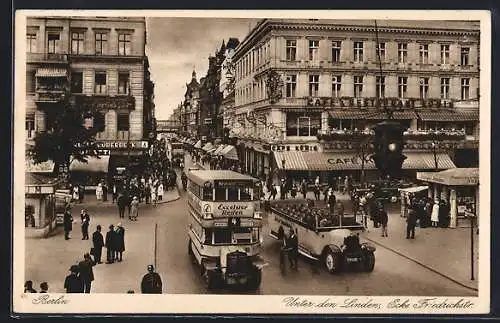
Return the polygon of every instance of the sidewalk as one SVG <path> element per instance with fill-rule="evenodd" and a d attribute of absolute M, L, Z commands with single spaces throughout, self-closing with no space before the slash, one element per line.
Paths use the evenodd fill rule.
<path fill-rule="evenodd" d="M 388 249 L 461 285 L 471 289 L 477 290 L 478 284 L 477 280 L 478 266 L 478 236 L 474 229 L 475 280 L 471 280 L 470 250 L 471 246 L 470 235 L 470 227 L 466 228 L 462 227 L 453 229 L 449 228 L 416 228 L 415 239 L 406 239 L 406 219 L 401 217 L 398 213 L 392 211 L 389 215 L 388 228 L 388 237 L 381 237 L 381 228 L 372 228 L 370 222 L 369 232 L 364 232 L 363 235 L 366 239 L 381 247 Z"/>
<path fill-rule="evenodd" d="M 73 203 L 73 208 L 79 208 L 80 205 L 92 206 L 95 205 L 105 206 L 109 205 L 112 206 L 117 204 L 112 202 L 111 194 L 110 193 L 106 202 L 101 201 L 97 201 L 96 195 L 92 193 L 86 193 L 84 198 L 84 202 L 82 204 L 78 203 Z M 171 202 L 179 199 L 180 197 L 177 186 L 172 189 L 168 190 L 164 190 L 164 193 L 162 201 L 157 201 L 157 204 L 161 204 Z M 144 201 L 141 205 L 145 204 Z"/>

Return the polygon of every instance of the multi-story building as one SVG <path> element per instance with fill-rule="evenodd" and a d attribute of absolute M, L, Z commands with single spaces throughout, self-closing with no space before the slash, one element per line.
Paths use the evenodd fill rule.
<path fill-rule="evenodd" d="M 198 137 L 199 111 L 200 91 L 200 85 L 196 78 L 196 73 L 193 69 L 192 78 L 189 84 L 186 84 L 186 91 L 184 97 L 183 107 L 181 115 L 182 131 L 187 135 L 191 137 Z"/>
<path fill-rule="evenodd" d="M 234 64 L 232 60 L 235 50 L 239 43 L 239 39 L 230 37 L 225 48 L 224 59 L 222 63 L 220 83 L 219 88 L 222 94 L 222 100 L 218 115 L 217 116 L 217 123 L 219 128 L 223 129 L 223 136 L 224 132 L 229 130 L 228 125 L 229 125 L 230 117 L 227 111 L 231 111 L 231 110 L 234 105 L 234 84 L 235 82 L 234 77 L 235 71 Z"/>
<path fill-rule="evenodd" d="M 359 179 L 362 169 L 376 169 L 372 163 L 359 161 L 369 147 L 359 140 L 361 132 L 387 117 L 384 108 L 397 109 L 393 117 L 407 127 L 405 153 L 408 157 L 403 166 L 411 176 L 417 170 L 478 166 L 479 108 L 479 23 L 456 21 L 379 21 L 377 26 L 371 21 L 264 19 L 257 24 L 237 47 L 233 57 L 236 71 L 235 86 L 235 106 L 227 114 L 234 115 L 228 125 L 233 136 L 237 138 L 240 155 L 245 170 L 257 176 L 275 177 L 289 171 L 311 178 L 317 175 L 324 177 L 351 175 Z"/>
<path fill-rule="evenodd" d="M 116 167 L 141 166 L 144 154 L 148 148 L 150 134 L 154 139 L 154 85 L 149 76 L 149 63 L 145 54 L 146 34 L 145 18 L 91 17 L 31 17 L 27 19 L 26 124 L 27 141 L 31 142 L 37 134 L 50 129 L 55 116 L 69 105 L 99 109 L 104 117 L 99 123 L 104 125 L 96 138 L 103 155 L 99 162 L 100 171 L 112 174 Z M 92 172 L 95 159 L 90 159 L 88 164 L 79 164 L 75 162 L 69 169 Z"/>

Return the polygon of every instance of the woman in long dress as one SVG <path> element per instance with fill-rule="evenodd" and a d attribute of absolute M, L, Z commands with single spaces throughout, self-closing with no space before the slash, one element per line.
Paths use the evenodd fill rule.
<path fill-rule="evenodd" d="M 103 190 L 102 185 L 103 184 L 99 183 L 96 189 L 96 197 L 98 201 L 102 201 L 103 195 Z"/>
<path fill-rule="evenodd" d="M 431 219 L 432 227 L 438 227 L 439 219 L 439 200 L 436 199 L 434 204 L 432 208 Z"/>
<path fill-rule="evenodd" d="M 135 195 L 130 204 L 130 210 L 129 219 L 133 221 L 137 221 L 139 204 L 138 197 L 136 196 Z"/>

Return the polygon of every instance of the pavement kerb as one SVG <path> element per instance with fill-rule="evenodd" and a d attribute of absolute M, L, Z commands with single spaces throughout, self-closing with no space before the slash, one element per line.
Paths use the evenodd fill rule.
<path fill-rule="evenodd" d="M 368 240 L 377 245 L 393 252 L 429 270 L 455 283 L 461 286 L 470 290 L 477 291 L 478 291 L 478 288 L 472 287 L 465 284 L 455 279 L 450 276 L 443 273 L 413 258 L 408 256 L 401 252 L 387 246 L 379 242 L 364 236 L 364 239 Z"/>
<path fill-rule="evenodd" d="M 174 187 L 175 191 L 177 191 L 177 196 L 173 198 L 169 199 L 166 199 L 161 201 L 157 201 L 156 204 L 163 204 L 176 201 L 180 199 L 180 195 L 179 190 L 177 187 Z"/>

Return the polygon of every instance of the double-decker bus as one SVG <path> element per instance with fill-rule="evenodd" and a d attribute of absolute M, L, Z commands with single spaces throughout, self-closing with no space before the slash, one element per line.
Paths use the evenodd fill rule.
<path fill-rule="evenodd" d="M 264 261 L 259 255 L 263 239 L 261 230 L 262 222 L 259 199 L 261 187 L 259 181 L 252 177 L 228 170 L 191 170 L 187 173 L 188 181 L 188 196 L 189 212 L 188 230 L 189 242 L 188 251 L 199 266 L 208 288 L 212 289 L 230 285 L 244 287 L 255 291 L 260 285 L 262 267 L 266 265 Z"/>

